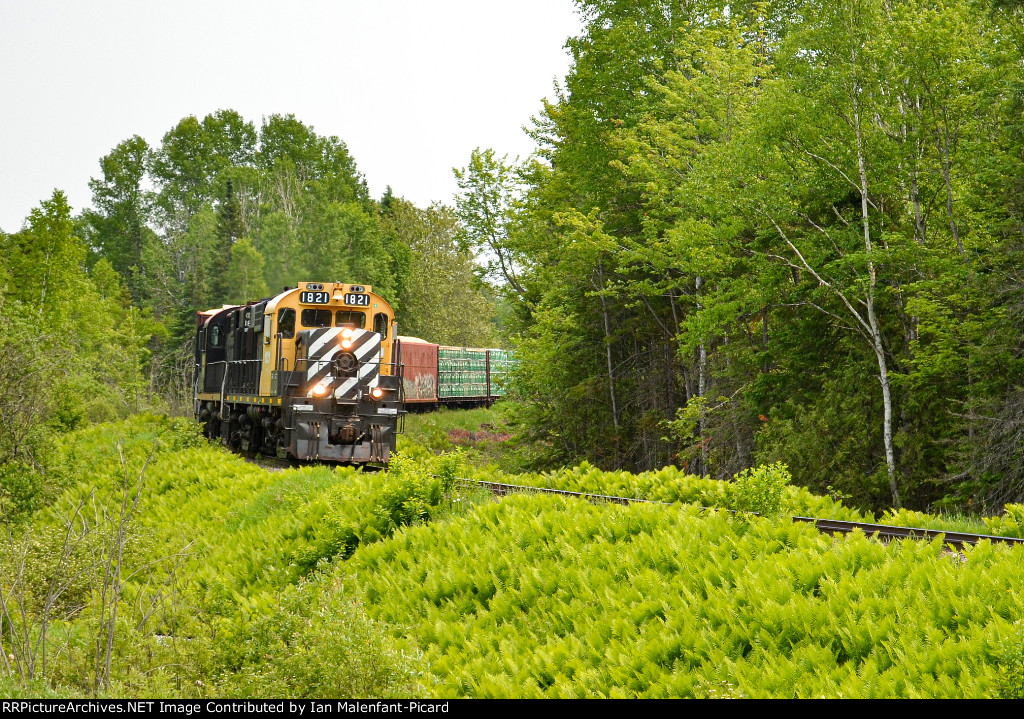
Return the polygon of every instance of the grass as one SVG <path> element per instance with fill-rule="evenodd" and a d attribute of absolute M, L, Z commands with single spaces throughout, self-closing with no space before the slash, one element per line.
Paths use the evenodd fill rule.
<path fill-rule="evenodd" d="M 464 452 L 467 463 L 478 468 L 491 468 L 512 474 L 522 471 L 515 452 L 516 447 L 508 417 L 508 406 L 500 402 L 489 408 L 459 409 L 444 409 L 429 413 L 411 413 L 406 416 L 405 434 L 399 436 L 398 449 L 406 451 L 426 450 L 434 454 L 459 449 Z"/>

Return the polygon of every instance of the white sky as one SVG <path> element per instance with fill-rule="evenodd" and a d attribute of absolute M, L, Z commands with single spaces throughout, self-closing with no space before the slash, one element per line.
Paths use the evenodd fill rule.
<path fill-rule="evenodd" d="M 99 159 L 124 139 L 138 133 L 154 146 L 180 118 L 232 107 L 258 126 L 263 115 L 291 112 L 322 135 L 336 135 L 347 144 L 376 198 L 389 183 L 397 194 L 425 207 L 431 200 L 449 201 L 457 188 L 450 168 L 465 166 L 474 147 L 492 147 L 500 154 L 528 156 L 534 145 L 521 129 L 570 68 L 564 41 L 582 29 L 571 0 L 392 0 L 385 2 L 369 0 L 177 0 L 173 3 L 135 0 L 0 0 L 0 229 L 18 230 L 31 209 L 58 188 L 66 193 L 76 213 L 90 203 L 89 178 L 100 175 Z"/>

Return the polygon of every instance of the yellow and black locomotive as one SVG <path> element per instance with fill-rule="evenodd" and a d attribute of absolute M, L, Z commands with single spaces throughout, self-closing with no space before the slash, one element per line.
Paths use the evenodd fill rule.
<path fill-rule="evenodd" d="M 392 307 L 366 285 L 307 282 L 259 302 L 198 312 L 195 348 L 194 402 L 196 415 L 209 438 L 218 437 L 233 449 L 255 451 L 272 456 L 348 463 L 386 465 L 395 448 L 404 413 L 400 350 Z"/>

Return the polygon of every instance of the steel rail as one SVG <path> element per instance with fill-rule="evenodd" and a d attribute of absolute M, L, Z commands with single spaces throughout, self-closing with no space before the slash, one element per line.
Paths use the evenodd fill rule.
<path fill-rule="evenodd" d="M 942 530 L 918 528 L 798 516 L 793 516 L 792 521 L 812 524 L 822 533 L 831 535 L 846 534 L 859 530 L 868 536 L 875 536 L 884 541 L 899 539 L 932 540 L 941 537 L 943 542 L 959 549 L 966 545 L 974 545 L 982 541 L 1012 545 L 1024 545 L 1024 539 L 1012 537 L 974 534 Z M 625 505 L 640 503 L 669 505 L 673 503 L 659 501 L 556 489 L 457 478 L 462 485 L 480 487 L 500 496 L 518 493 L 536 493 L 578 498 L 594 502 L 603 502 Z M 705 511 L 712 508 L 700 507 Z"/>
<path fill-rule="evenodd" d="M 884 542 L 899 539 L 930 540 L 942 537 L 944 543 L 960 549 L 965 545 L 974 545 L 983 540 L 1011 545 L 1024 545 L 1024 539 L 1020 538 L 991 535 L 985 535 L 939 530 L 800 516 L 793 516 L 792 521 L 811 524 L 822 533 L 831 535 L 851 533 L 858 530 L 869 536 L 875 536 Z M 481 480 L 474 480 L 460 477 L 456 480 L 464 486 L 483 488 L 500 497 L 517 493 L 534 493 L 585 499 L 589 501 L 625 505 L 636 503 L 670 506 L 674 503 L 645 499 L 598 494 L 524 485 L 517 485 Z M 302 467 L 304 463 L 294 460 L 265 457 L 258 461 L 252 458 L 246 458 L 267 468 Z M 364 471 L 377 471 L 377 468 L 362 467 Z M 715 508 L 701 507 L 705 511 L 711 511 Z"/>
<path fill-rule="evenodd" d="M 944 543 L 960 548 L 966 545 L 974 545 L 981 541 L 987 540 L 993 543 L 1003 543 L 1011 545 L 1024 545 L 1024 539 L 1004 536 L 974 534 L 943 530 L 919 528 L 806 517 L 794 516 L 792 521 L 811 523 L 821 532 L 833 535 L 837 533 L 848 533 L 859 530 L 870 536 L 876 535 L 883 540 L 900 539 L 931 540 L 942 537 Z"/>

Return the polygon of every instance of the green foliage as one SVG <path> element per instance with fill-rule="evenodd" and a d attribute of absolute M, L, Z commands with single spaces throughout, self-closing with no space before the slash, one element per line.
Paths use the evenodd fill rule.
<path fill-rule="evenodd" d="M 457 449 L 453 452 L 445 454 L 438 458 L 435 467 L 437 477 L 440 483 L 441 491 L 446 494 L 450 494 L 455 488 L 456 482 L 459 478 L 465 465 L 465 456 L 461 449 Z"/>
<path fill-rule="evenodd" d="M 940 542 L 895 542 L 885 545 L 856 534 L 837 541 L 803 524 L 754 517 L 749 523 L 733 523 L 725 513 L 682 507 L 597 505 L 547 496 L 512 496 L 449 522 L 416 526 L 388 540 L 360 548 L 347 565 L 364 583 L 369 613 L 377 619 L 404 625 L 394 634 L 405 646 L 421 650 L 441 697 L 677 697 L 710 696 L 789 697 L 986 697 L 998 685 L 1002 639 L 1020 618 L 1020 603 L 1008 589 L 1024 578 L 1013 548 L 985 544 L 965 551 L 966 561 L 945 552 Z"/>
<path fill-rule="evenodd" d="M 407 249 L 406 263 L 399 280 L 399 290 L 392 303 L 398 307 L 400 327 L 403 334 L 421 337 L 440 344 L 460 346 L 489 346 L 493 344 L 492 305 L 477 274 L 472 252 L 465 246 L 464 231 L 451 209 L 437 204 L 423 211 L 401 198 L 388 197 L 386 205 L 382 203 L 381 222 L 394 247 Z M 452 322 L 452 311 L 458 311 L 459 322 Z"/>
<path fill-rule="evenodd" d="M 416 660 L 397 651 L 381 625 L 368 618 L 363 607 L 338 576 L 330 579 L 321 577 L 284 588 L 271 606 L 247 620 L 238 622 L 237 635 L 241 641 L 221 644 L 228 670 L 219 679 L 217 694 L 227 697 L 289 697 L 309 699 L 334 699 L 342 697 L 367 697 L 382 698 L 405 697 L 417 694 L 417 673 L 413 668 Z"/>
<path fill-rule="evenodd" d="M 175 417 L 165 417 L 155 420 L 163 424 L 157 438 L 167 451 L 176 451 L 200 447 L 206 445 L 206 440 L 203 436 L 201 425 L 191 418 Z"/>
<path fill-rule="evenodd" d="M 251 240 L 244 238 L 239 238 L 232 246 L 230 250 L 230 263 L 225 274 L 226 280 L 225 285 L 227 289 L 229 301 L 240 304 L 259 299 L 270 295 L 269 290 L 264 278 L 264 272 L 265 262 L 263 257 L 255 247 Z"/>
<path fill-rule="evenodd" d="M 40 471 L 27 463 L 12 460 L 0 464 L 0 523 L 26 517 L 44 505 L 47 499 L 53 499 L 53 489 L 46 480 L 46 476 Z"/>
<path fill-rule="evenodd" d="M 986 696 L 1010 685 L 1012 627 L 1022 619 L 1016 595 L 1006 590 L 1024 579 L 1013 548 L 983 544 L 953 556 L 938 542 L 881 544 L 856 534 L 837 541 L 785 518 L 750 517 L 742 523 L 715 509 L 736 500 L 733 483 L 695 477 L 671 467 L 648 473 L 608 472 L 586 465 L 547 474 L 509 477 L 470 466 L 460 451 L 439 455 L 409 447 L 386 474 L 320 467 L 270 471 L 205 444 L 191 420 L 141 415 L 114 424 L 85 426 L 63 438 L 56 454 L 74 485 L 14 536 L 27 538 L 29 572 L 22 583 L 31 612 L 39 613 L 49 581 L 71 572 L 76 578 L 57 602 L 48 645 L 62 650 L 49 656 L 46 684 L 65 696 L 92 692 L 100 612 L 92 561 L 110 545 L 85 542 L 69 555 L 62 552 L 64 519 L 83 498 L 93 507 L 117 507 L 125 493 L 119 454 L 132 478 L 145 467 L 139 506 L 125 545 L 123 598 L 112 650 L 111 696 L 228 696 L 434 695 L 441 696 Z M 456 479 L 466 476 L 673 502 L 675 506 L 595 504 L 553 497 L 490 497 L 460 492 Z M 785 483 L 783 467 L 747 473 L 754 498 L 770 487 L 786 512 L 860 520 L 858 512 Z M 2 554 L 0 576 L 19 565 Z M 23 691 L 6 678 L 0 691 Z M 972 656 L 971 672 L 963 670 L 963 655 Z"/>
<path fill-rule="evenodd" d="M 12 259 L 0 265 L 0 465 L 9 465 L 7 481 L 0 488 L 0 496 L 18 496 L 19 511 L 31 511 L 53 498 L 61 489 L 52 451 L 54 434 L 66 432 L 85 423 L 114 419 L 138 408 L 148 387 L 142 376 L 148 353 L 145 345 L 158 328 L 149 316 L 133 307 L 123 281 L 107 260 L 96 261 L 89 272 L 85 269 L 86 245 L 77 235 L 64 194 L 57 192 L 32 212 L 25 230 L 0 237 L 0 250 Z M 9 503 L 2 511 L 8 514 L 12 508 Z"/>
<path fill-rule="evenodd" d="M 607 469 L 651 469 L 670 462 L 721 480 L 756 465 L 784 461 L 798 482 L 819 492 L 832 487 L 873 512 L 898 503 L 921 510 L 936 506 L 997 508 L 1024 496 L 1017 445 L 1023 421 L 1021 332 L 1021 290 L 1013 267 L 1020 263 L 1021 149 L 1020 101 L 1014 79 L 1024 46 L 1012 18 L 971 2 L 843 2 L 821 5 L 782 2 L 610 3 L 580 1 L 583 30 L 567 43 L 574 62 L 563 86 L 533 123 L 541 161 L 514 169 L 492 153 L 476 151 L 461 178 L 461 209 L 478 245 L 494 237 L 515 261 L 517 292 L 508 292 L 524 372 L 518 385 L 524 437 L 534 443 L 534 467 L 547 468 L 587 460 Z"/>
<path fill-rule="evenodd" d="M 479 256 L 486 261 L 486 273 L 510 291 L 524 293 L 517 277 L 517 259 L 515 249 L 508 242 L 509 224 L 508 212 L 513 197 L 517 171 L 514 165 L 507 162 L 507 157 L 497 157 L 492 149 L 477 149 L 472 152 L 469 164 L 465 168 L 453 170 L 461 192 L 456 197 L 457 215 L 466 233 L 469 244 Z"/>
<path fill-rule="evenodd" d="M 359 509 L 353 512 L 349 505 L 347 515 L 353 519 L 347 527 L 334 518 L 331 522 L 342 542 L 341 556 L 349 557 L 359 544 L 372 543 L 388 537 L 402 527 L 429 521 L 451 507 L 455 482 L 464 461 L 462 454 L 456 451 L 438 457 L 417 459 L 400 453 L 393 455 L 383 485 L 378 484 L 372 491 L 355 495 L 346 490 L 334 497 L 333 506 L 338 509 L 346 505 L 355 504 Z"/>
<path fill-rule="evenodd" d="M 737 492 L 737 483 L 697 477 L 671 466 L 655 471 L 639 473 L 604 471 L 585 462 L 575 467 L 539 474 L 502 475 L 494 466 L 469 469 L 467 476 L 476 479 L 500 481 L 519 485 L 560 489 L 595 494 L 645 499 L 661 502 L 691 504 L 710 508 L 737 509 L 737 503 L 749 508 L 750 497 L 773 506 L 778 501 L 778 512 L 795 515 L 880 523 L 919 528 L 1014 537 L 1024 536 L 1021 530 L 1024 520 L 1017 505 L 1008 505 L 1004 514 L 992 517 L 950 513 L 930 514 L 906 509 L 885 511 L 880 518 L 845 504 L 844 499 L 834 491 L 824 495 L 813 494 L 806 488 L 790 484 L 784 466 L 775 465 L 746 472 L 742 498 Z"/>
<path fill-rule="evenodd" d="M 762 465 L 754 469 L 747 469 L 737 474 L 729 487 L 729 497 L 732 508 L 740 512 L 751 512 L 768 517 L 776 516 L 783 512 L 785 491 L 792 478 L 786 466 L 780 463 L 769 465 Z"/>
<path fill-rule="evenodd" d="M 575 467 L 542 474 L 523 474 L 503 477 L 492 469 L 472 471 L 469 476 L 478 479 L 493 478 L 515 484 L 670 503 L 692 504 L 702 507 L 732 509 L 740 499 L 732 482 L 698 477 L 671 466 L 650 472 L 604 471 L 585 462 Z M 794 514 L 857 521 L 872 521 L 872 517 L 827 496 L 814 495 L 805 488 L 788 484 L 784 467 L 775 466 L 752 472 L 755 476 L 744 481 L 750 488 L 743 497 L 771 496 L 773 503 L 777 501 L 780 509 Z M 920 515 L 934 522 L 936 518 Z"/>
<path fill-rule="evenodd" d="M 113 631 L 110 689 L 115 695 L 244 696 L 406 695 L 414 691 L 416 657 L 399 653 L 381 627 L 366 618 L 357 593 L 319 575 L 335 560 L 351 553 L 361 543 L 372 543 L 404 526 L 448 511 L 444 490 L 459 471 L 459 457 L 441 457 L 423 464 L 400 460 L 395 476 L 321 467 L 272 472 L 206 444 L 193 420 L 138 414 L 126 422 L 80 428 L 61 440 L 57 455 L 70 488 L 47 508 L 20 524 L 0 551 L 0 584 L 4 597 L 21 596 L 30 614 L 15 627 L 34 636 L 42 630 L 43 605 L 49 605 L 47 681 L 72 691 L 92 691 L 96 681 L 97 636 Z M 100 591 L 111 546 L 109 529 L 124 498 L 133 498 L 138 476 L 139 506 L 126 529 L 117 624 L 112 625 Z M 63 587 L 55 602 L 47 602 L 52 581 Z M 124 473 L 132 480 L 125 495 Z"/>
<path fill-rule="evenodd" d="M 467 465 L 483 468 L 496 467 L 511 474 L 520 471 L 524 462 L 521 456 L 528 453 L 530 448 L 514 440 L 512 434 L 511 417 L 515 412 L 509 400 L 505 399 L 490 408 L 462 409 L 456 410 L 442 409 L 432 412 L 408 414 L 405 419 L 405 433 L 399 436 L 399 449 L 409 456 L 424 457 L 432 454 L 461 453 Z"/>
<path fill-rule="evenodd" d="M 91 698 L 93 694 L 62 687 L 55 688 L 45 681 L 33 680 L 25 683 L 13 678 L 0 676 L 0 699 L 6 700 L 13 699 L 62 699 L 75 698 L 80 699 Z"/>
<path fill-rule="evenodd" d="M 143 183 L 151 158 L 151 148 L 143 138 L 136 135 L 116 146 L 107 156 L 99 160 L 104 178 L 89 180 L 95 209 L 84 212 L 84 224 L 87 229 L 86 239 L 95 252 L 108 261 L 113 269 L 125 279 L 130 278 L 141 269 L 143 247 L 152 231 L 147 225 L 152 213 L 152 198 L 150 193 L 143 189 Z"/>
<path fill-rule="evenodd" d="M 996 693 L 999 698 L 1008 699 L 1024 699 L 1024 625 L 1018 622 L 1015 626 L 1013 634 L 1003 641 L 999 657 L 999 678 Z"/>
<path fill-rule="evenodd" d="M 1024 505 L 1018 504 L 1007 504 L 1004 508 L 1004 514 L 993 517 L 988 517 L 984 518 L 985 525 L 990 533 L 1006 536 L 1024 537 Z"/>

